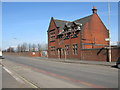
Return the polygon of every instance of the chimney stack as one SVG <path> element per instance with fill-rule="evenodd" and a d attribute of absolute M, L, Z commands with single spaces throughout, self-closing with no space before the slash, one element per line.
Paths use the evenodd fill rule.
<path fill-rule="evenodd" d="M 95 13 L 97 13 L 97 10 L 95 6 L 94 5 L 92 10 L 93 14 Z"/>

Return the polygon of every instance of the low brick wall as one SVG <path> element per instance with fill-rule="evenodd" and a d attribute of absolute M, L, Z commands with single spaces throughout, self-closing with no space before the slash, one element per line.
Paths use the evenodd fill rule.
<path fill-rule="evenodd" d="M 41 52 L 33 52 L 35 53 L 31 52 L 15 52 L 17 53 L 11 52 L 4 52 L 3 54 L 16 55 L 20 56 L 24 56 L 37 57 L 41 57 Z"/>
<path fill-rule="evenodd" d="M 102 49 L 83 49 L 81 50 L 82 54 L 81 52 L 81 58 L 82 60 L 86 60 L 99 61 L 109 61 L 109 50 L 104 48 L 100 48 Z M 119 56 L 120 58 L 120 48 L 112 48 L 111 51 L 111 57 L 112 61 L 116 61 Z"/>
<path fill-rule="evenodd" d="M 119 56 L 120 58 L 120 48 L 116 48 L 112 49 L 111 55 L 112 55 L 111 59 L 112 57 L 112 61 L 116 61 Z"/>
<path fill-rule="evenodd" d="M 96 61 L 109 61 L 109 52 L 108 51 L 110 50 L 103 48 L 99 49 L 82 49 L 81 52 L 80 58 L 77 59 L 83 60 Z M 16 53 L 4 52 L 4 54 L 15 55 L 23 56 L 36 57 L 47 57 L 47 55 L 43 56 L 41 52 L 35 52 L 35 54 L 32 53 L 34 52 L 22 52 Z M 112 61 L 116 61 L 119 56 L 120 58 L 120 48 L 112 48 L 111 53 L 111 57 Z M 71 59 L 76 59 L 74 58 L 70 57 L 72 58 L 68 58 Z M 57 56 L 56 58 L 58 58 Z"/>

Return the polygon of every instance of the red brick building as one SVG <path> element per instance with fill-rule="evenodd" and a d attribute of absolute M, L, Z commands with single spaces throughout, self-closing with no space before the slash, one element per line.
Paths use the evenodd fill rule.
<path fill-rule="evenodd" d="M 101 48 L 109 45 L 109 42 L 104 40 L 107 38 L 109 38 L 109 32 L 98 15 L 97 12 L 97 10 L 94 6 L 92 10 L 92 15 L 87 16 L 83 18 L 72 21 L 67 21 L 54 19 L 53 17 L 51 18 L 48 30 L 48 57 L 51 58 L 72 58 L 81 59 L 81 53 L 82 55 L 81 49 L 88 49 Z"/>

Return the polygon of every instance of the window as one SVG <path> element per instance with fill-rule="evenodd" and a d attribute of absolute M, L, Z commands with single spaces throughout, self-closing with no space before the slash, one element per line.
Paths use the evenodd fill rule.
<path fill-rule="evenodd" d="M 55 31 L 51 31 L 50 34 L 50 42 L 54 42 L 55 40 Z"/>
<path fill-rule="evenodd" d="M 58 35 L 57 38 L 60 39 L 64 36 L 62 35 Z"/>
<path fill-rule="evenodd" d="M 55 50 L 56 52 L 55 47 L 55 46 L 51 46 L 51 55 L 55 55 Z"/>
<path fill-rule="evenodd" d="M 77 55 L 78 53 L 78 45 L 77 44 L 73 44 L 73 55 Z"/>
<path fill-rule="evenodd" d="M 69 45 L 65 45 L 65 49 L 66 55 L 69 55 Z"/>

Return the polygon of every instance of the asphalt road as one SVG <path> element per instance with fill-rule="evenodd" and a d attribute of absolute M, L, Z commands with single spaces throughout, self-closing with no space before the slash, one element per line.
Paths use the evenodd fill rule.
<path fill-rule="evenodd" d="M 41 73 L 44 75 L 50 76 L 52 79 L 51 83 L 54 82 L 54 79 L 62 80 L 62 82 L 64 82 L 68 83 L 73 84 L 77 87 L 77 86 L 89 88 L 118 88 L 118 69 L 107 66 L 102 66 L 83 64 L 66 63 L 60 62 L 55 62 L 43 60 L 35 59 L 34 58 L 22 57 L 15 56 L 5 55 L 5 59 L 2 61 L 6 60 L 14 62 L 19 64 L 23 66 L 21 67 L 28 68 L 32 68 L 30 69 L 36 72 Z M 40 81 L 37 81 L 38 79 L 43 78 L 42 76 L 37 78 L 37 74 L 35 77 L 31 73 L 31 75 L 27 77 L 30 77 L 32 75 L 32 78 L 30 78 L 33 82 L 33 83 L 35 82 L 40 83 Z M 25 72 L 24 76 L 26 74 Z M 23 75 L 22 72 L 21 74 Z M 34 72 L 33 74 L 35 74 Z M 39 85 L 38 83 L 37 85 Z M 45 82 L 45 79 L 44 80 Z M 67 85 L 66 86 L 67 88 Z"/>

